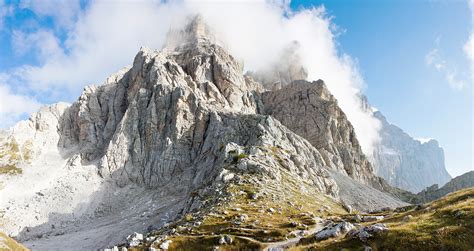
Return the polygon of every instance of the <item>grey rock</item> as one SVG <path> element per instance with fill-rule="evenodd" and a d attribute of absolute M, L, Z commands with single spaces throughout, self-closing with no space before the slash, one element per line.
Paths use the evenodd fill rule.
<path fill-rule="evenodd" d="M 325 165 L 331 170 L 349 177 L 361 184 L 357 184 L 336 174 L 332 178 L 341 183 L 339 186 L 341 190 L 349 186 L 360 188 L 354 191 L 349 189 L 345 190 L 347 197 L 344 201 L 349 205 L 360 210 L 368 206 L 374 208 L 389 207 L 397 207 L 404 204 L 397 200 L 382 194 L 396 192 L 387 182 L 375 175 L 371 164 L 364 154 L 356 137 L 354 129 L 344 113 L 339 107 L 337 101 L 327 88 L 322 80 L 312 82 L 298 80 L 283 86 L 277 90 L 262 93 L 263 112 L 274 117 L 291 130 L 309 141 L 318 151 Z M 374 187 L 383 193 L 379 193 L 362 187 Z M 291 155 L 293 162 L 298 163 L 300 158 Z M 373 200 L 367 199 L 370 196 L 383 198 Z M 372 201 L 383 201 L 383 203 L 372 204 Z M 364 194 L 358 193 L 357 190 L 365 190 Z M 353 199 L 357 196 L 357 200 Z"/>
<path fill-rule="evenodd" d="M 131 235 L 127 237 L 127 239 L 129 247 L 135 247 L 139 245 L 140 245 L 143 240 L 144 239 L 143 234 L 137 233 L 136 232 Z"/>
<path fill-rule="evenodd" d="M 164 250 L 168 250 L 169 248 L 169 246 L 172 242 L 172 240 L 166 240 L 162 243 L 161 243 L 159 247 L 160 247 L 160 249 Z"/>
<path fill-rule="evenodd" d="M 221 245 L 225 245 L 232 244 L 233 240 L 231 236 L 227 235 L 224 235 L 220 237 L 219 240 L 219 244 Z"/>
<path fill-rule="evenodd" d="M 456 177 L 451 180 L 443 186 L 441 188 L 436 184 L 426 188 L 417 194 L 417 198 L 420 202 L 424 203 L 432 201 L 441 198 L 449 193 L 457 191 L 466 188 L 474 187 L 474 171 L 471 171 Z"/>
<path fill-rule="evenodd" d="M 378 223 L 373 225 L 367 226 L 365 226 L 358 230 L 354 230 L 347 234 L 353 238 L 357 238 L 364 242 L 365 242 L 375 234 L 385 231 L 389 230 L 388 229 L 385 225 L 385 224 Z"/>
<path fill-rule="evenodd" d="M 362 217 L 358 214 L 354 215 L 354 216 L 352 220 L 355 222 L 361 222 L 362 221 Z"/>
<path fill-rule="evenodd" d="M 352 207 L 350 205 L 343 203 L 342 205 L 345 210 L 349 213 L 352 213 Z"/>
<path fill-rule="evenodd" d="M 377 216 L 369 215 L 367 216 L 363 216 L 362 219 L 363 222 L 367 222 L 376 221 L 384 219 L 384 216 Z"/>
<path fill-rule="evenodd" d="M 346 222 L 343 222 L 339 223 L 331 223 L 327 225 L 324 229 L 320 231 L 315 234 L 315 238 L 318 240 L 325 240 L 325 239 L 337 237 L 341 235 L 349 232 L 355 228 L 351 223 Z"/>
<path fill-rule="evenodd" d="M 312 83 L 305 81 L 295 81 L 275 91 L 267 92 L 263 93 L 262 98 L 266 115 L 270 114 L 294 132 L 308 140 L 320 153 L 326 165 L 331 168 L 347 175 L 365 184 L 369 184 L 373 175 L 370 163 L 363 154 L 353 128 L 343 111 L 337 106 L 337 101 L 331 94 L 321 79 Z"/>
<path fill-rule="evenodd" d="M 414 139 L 397 126 L 389 123 L 381 112 L 375 112 L 374 116 L 382 122 L 381 137 L 381 143 L 375 150 L 371 161 L 373 162 L 375 173 L 387 180 L 390 185 L 413 192 L 419 192 L 426 187 L 436 184 L 443 185 L 452 178 L 446 170 L 445 165 L 444 152 L 436 140 L 430 140 L 424 143 Z"/>
<path fill-rule="evenodd" d="M 408 222 L 412 220 L 413 218 L 413 216 L 411 215 L 407 215 L 405 216 L 404 216 L 402 220 L 405 222 Z"/>

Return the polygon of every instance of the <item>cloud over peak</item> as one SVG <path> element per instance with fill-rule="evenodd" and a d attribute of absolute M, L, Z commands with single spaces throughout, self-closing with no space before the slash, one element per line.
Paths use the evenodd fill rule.
<path fill-rule="evenodd" d="M 324 7 L 320 7 L 290 11 L 289 1 L 281 0 L 266 1 L 214 2 L 181 1 L 177 2 L 145 1 L 130 2 L 126 1 L 110 2 L 103 1 L 91 2 L 86 8 L 78 10 L 79 1 L 60 1 L 48 0 L 44 5 L 31 1 L 23 1 L 20 7 L 30 9 L 40 16 L 48 16 L 54 20 L 55 27 L 49 29 L 40 29 L 33 31 L 16 31 L 13 42 L 18 53 L 35 53 L 39 59 L 40 65 L 24 65 L 8 72 L 9 80 L 24 83 L 34 93 L 63 93 L 62 97 L 74 97 L 85 85 L 101 82 L 110 74 L 129 64 L 141 46 L 160 49 L 163 45 L 167 34 L 170 29 L 181 27 L 190 15 L 200 14 L 233 55 L 244 62 L 246 70 L 256 71 L 278 62 L 279 56 L 293 41 L 298 41 L 301 61 L 308 72 L 308 80 L 323 79 L 354 126 L 365 153 L 371 153 L 373 145 L 378 142 L 379 122 L 361 107 L 360 95 L 364 84 L 354 61 L 349 55 L 339 54 L 331 18 L 327 16 Z M 66 30 L 66 37 L 60 39 L 57 34 L 58 29 Z M 61 5 L 65 5 L 65 16 L 55 11 Z"/>

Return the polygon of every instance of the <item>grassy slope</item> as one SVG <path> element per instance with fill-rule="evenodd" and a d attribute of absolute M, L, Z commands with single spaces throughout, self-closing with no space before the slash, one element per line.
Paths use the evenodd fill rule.
<path fill-rule="evenodd" d="M 294 250 L 363 250 L 364 246 L 371 246 L 373 250 L 474 250 L 474 188 L 459 191 L 448 195 L 440 199 L 420 207 L 407 207 L 405 212 L 392 213 L 388 213 L 387 218 L 381 221 L 389 227 L 389 231 L 377 235 L 366 243 L 353 239 L 346 238 L 302 245 L 294 248 Z M 406 222 L 402 219 L 409 214 L 414 217 Z"/>
<path fill-rule="evenodd" d="M 31 159 L 32 155 L 32 142 L 28 141 L 21 146 L 20 146 L 13 137 L 8 141 L 3 143 L 0 147 L 0 175 L 13 175 L 22 173 L 22 169 L 16 166 L 23 162 L 27 162 Z"/>
<path fill-rule="evenodd" d="M 0 232 L 0 251 L 10 251 L 8 250 L 18 251 L 29 250 L 23 246 L 12 239 L 6 235 Z"/>
<path fill-rule="evenodd" d="M 219 250 L 259 250 L 267 245 L 264 243 L 280 241 L 294 237 L 294 231 L 310 229 L 316 226 L 318 217 L 327 217 L 331 215 L 343 215 L 345 211 L 342 206 L 329 197 L 316 191 L 309 185 L 293 179 L 285 173 L 281 181 L 270 181 L 263 185 L 258 182 L 254 176 L 244 176 L 240 177 L 241 182 L 228 184 L 222 196 L 225 200 L 204 209 L 197 213 L 189 214 L 180 221 L 167 229 L 175 228 L 176 232 L 167 238 L 172 241 L 169 250 L 211 250 L 218 245 L 219 238 L 223 235 L 230 235 L 234 242 L 230 245 L 221 245 Z M 146 243 L 135 250 L 147 250 L 151 243 Z M 238 223 L 239 218 L 245 214 L 245 221 Z M 154 235 L 164 234 L 160 231 Z M 198 225 L 193 224 L 200 221 Z"/>

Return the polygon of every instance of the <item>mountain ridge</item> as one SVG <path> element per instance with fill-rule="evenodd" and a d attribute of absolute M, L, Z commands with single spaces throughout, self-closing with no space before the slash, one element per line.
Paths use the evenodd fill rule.
<path fill-rule="evenodd" d="M 407 205 L 388 194 L 393 188 L 373 174 L 369 163 L 361 151 L 350 123 L 322 82 L 311 83 L 301 80 L 283 87 L 282 92 L 318 89 L 313 95 L 312 105 L 321 104 L 322 116 L 311 110 L 308 114 L 325 126 L 321 135 L 330 140 L 330 144 L 324 146 L 295 133 L 290 122 L 280 123 L 278 109 L 272 110 L 272 92 L 265 94 L 266 87 L 244 74 L 242 65 L 221 47 L 202 36 L 205 32 L 203 21 L 198 16 L 184 30 L 188 35 L 181 45 L 159 51 L 142 48 L 135 58 L 132 67 L 123 69 L 106 80 L 103 85 L 87 87 L 75 103 L 61 109 L 61 116 L 55 116 L 57 110 L 46 108 L 37 122 L 30 121 L 26 129 L 27 139 L 43 144 L 34 147 L 35 157 L 31 163 L 20 158 L 16 163 L 24 173 L 0 177 L 0 181 L 6 184 L 5 190 L 0 189 L 0 208 L 5 209 L 1 229 L 9 234 L 14 235 L 34 249 L 45 250 L 57 248 L 80 249 L 95 249 L 115 245 L 133 232 L 150 232 L 190 217 L 208 217 L 202 211 L 218 209 L 223 203 L 237 203 L 234 188 L 244 186 L 252 192 L 257 186 L 264 191 L 262 202 L 294 201 L 301 194 L 316 199 L 315 203 L 306 201 L 315 215 L 317 208 L 329 203 L 338 210 L 353 207 L 358 210 L 370 211 L 388 207 L 397 207 Z M 263 232 L 264 238 L 273 238 L 264 223 L 255 223 L 255 227 Z M 44 184 L 31 184 L 27 182 L 41 174 L 46 176 Z M 16 190 L 25 190 L 21 198 L 15 192 L 3 201 L 4 193 Z M 280 210 L 296 215 L 294 207 L 288 204 Z M 44 132 L 44 143 L 35 139 L 39 132 Z M 12 129 L 7 138 L 15 138 L 18 132 Z M 24 219 L 20 218 L 32 210 L 38 212 Z M 258 208 L 256 212 L 278 210 L 267 208 Z M 289 187 L 292 192 L 282 191 L 279 186 Z M 277 234 L 280 239 L 290 232 L 286 231 Z M 233 194 L 228 201 L 221 196 L 226 194 Z"/>
<path fill-rule="evenodd" d="M 423 143 L 418 140 L 414 139 L 397 126 L 389 123 L 383 114 L 379 110 L 373 115 L 382 122 L 382 128 L 380 133 L 382 141 L 375 150 L 371 158 L 376 174 L 385 179 L 392 185 L 415 193 L 420 191 L 426 187 L 436 184 L 443 185 L 452 178 L 446 170 L 443 150 L 437 141 L 433 140 Z"/>

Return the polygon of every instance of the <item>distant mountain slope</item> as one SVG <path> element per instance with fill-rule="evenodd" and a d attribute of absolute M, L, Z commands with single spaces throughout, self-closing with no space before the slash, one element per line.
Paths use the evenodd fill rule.
<path fill-rule="evenodd" d="M 440 188 L 437 184 L 428 187 L 419 193 L 417 195 L 421 202 L 427 202 L 435 200 L 440 198 L 444 196 L 449 193 L 450 193 L 466 188 L 474 187 L 474 170 L 461 175 L 454 178 L 450 181 Z"/>
<path fill-rule="evenodd" d="M 388 181 L 392 185 L 415 193 L 420 191 L 426 187 L 436 184 L 443 185 L 452 178 L 446 170 L 443 150 L 435 139 L 427 142 L 423 143 L 413 138 L 395 125 L 389 123 L 382 113 L 378 111 L 373 114 L 382 122 L 381 137 L 381 143 L 375 150 L 371 160 L 373 164 L 375 173 Z"/>

